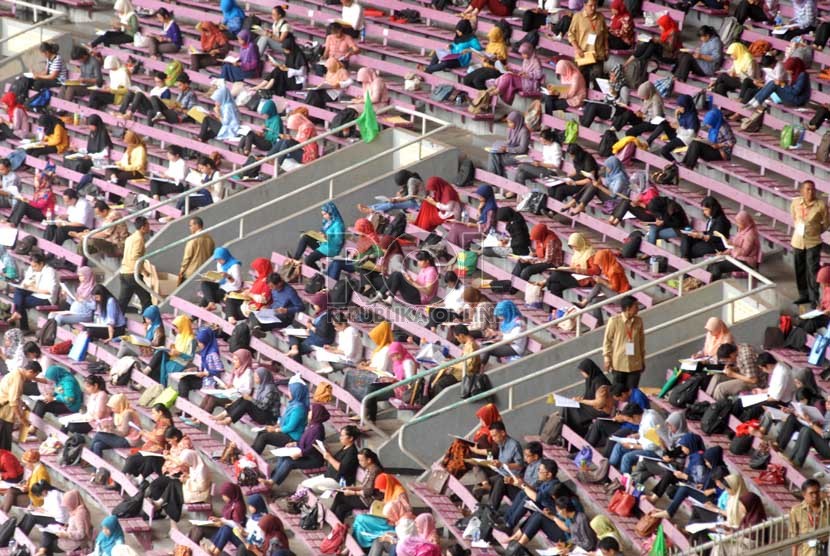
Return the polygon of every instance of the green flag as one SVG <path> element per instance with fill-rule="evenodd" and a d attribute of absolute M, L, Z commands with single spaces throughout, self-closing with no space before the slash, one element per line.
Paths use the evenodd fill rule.
<path fill-rule="evenodd" d="M 663 529 L 662 522 L 658 528 L 655 539 L 650 552 L 649 551 L 649 556 L 666 556 L 667 552 L 667 547 Z"/>
<path fill-rule="evenodd" d="M 369 143 L 376 139 L 380 132 L 380 130 L 375 112 L 370 98 L 368 92 L 365 94 L 365 102 L 363 112 L 356 121 L 359 131 L 364 142 Z"/>

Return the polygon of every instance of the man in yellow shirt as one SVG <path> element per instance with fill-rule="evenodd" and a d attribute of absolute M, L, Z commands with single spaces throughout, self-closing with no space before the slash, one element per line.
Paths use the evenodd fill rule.
<path fill-rule="evenodd" d="M 145 253 L 145 236 L 150 233 L 150 226 L 148 220 L 142 216 L 135 218 L 135 231 L 125 240 L 119 276 L 120 293 L 117 300 L 121 309 L 125 314 L 133 293 L 139 297 L 142 313 L 152 302 L 151 295 L 135 280 L 134 271 L 137 262 Z"/>
<path fill-rule="evenodd" d="M 627 296 L 620 301 L 621 313 L 614 316 L 610 319 L 606 327 L 603 345 L 603 353 L 605 370 L 613 374 L 614 383 L 622 384 L 631 389 L 638 387 L 645 364 L 645 346 L 643 321 L 638 315 L 639 308 L 637 300 L 632 296 Z"/>
<path fill-rule="evenodd" d="M 794 198 L 791 204 L 790 211 L 793 222 L 793 232 L 791 243 L 794 250 L 794 268 L 799 297 L 794 303 L 797 305 L 809 303 L 815 308 L 818 303 L 820 296 L 819 286 L 816 281 L 816 276 L 819 269 L 822 243 L 821 234 L 830 227 L 830 219 L 826 202 L 817 198 L 815 183 L 811 179 L 801 183 L 801 196 Z"/>
<path fill-rule="evenodd" d="M 186 279 L 193 275 L 207 260 L 211 258 L 215 247 L 214 239 L 209 234 L 203 234 L 199 236 L 191 239 L 186 243 L 179 273 L 179 284 L 183 283 Z M 193 235 L 200 233 L 204 227 L 203 220 L 199 217 L 191 217 L 188 223 L 190 234 Z"/>
<path fill-rule="evenodd" d="M 40 364 L 35 361 L 30 361 L 24 366 L 5 375 L 0 381 L 0 449 L 11 451 L 12 447 L 12 432 L 15 424 L 26 425 L 25 408 L 22 402 L 22 396 L 26 382 L 34 379 L 41 371 Z"/>
<path fill-rule="evenodd" d="M 597 0 L 587 0 L 584 5 L 583 10 L 573 16 L 567 35 L 567 39 L 574 49 L 574 58 L 588 86 L 592 86 L 594 80 L 602 75 L 604 62 L 608 57 L 608 29 L 605 19 L 597 10 Z"/>

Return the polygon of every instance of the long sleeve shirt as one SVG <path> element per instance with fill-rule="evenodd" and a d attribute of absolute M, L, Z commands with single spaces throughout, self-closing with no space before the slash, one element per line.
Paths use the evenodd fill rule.
<path fill-rule="evenodd" d="M 272 301 L 271 308 L 275 310 L 282 308 L 286 309 L 287 313 L 279 316 L 282 320 L 287 321 L 292 320 L 296 314 L 302 312 L 304 308 L 301 300 L 295 289 L 290 285 L 284 284 L 281 290 L 271 289 Z"/>
<path fill-rule="evenodd" d="M 143 174 L 146 172 L 147 164 L 147 154 L 145 146 L 138 146 L 130 150 L 126 150 L 118 163 L 119 168 L 125 171 L 139 172 Z"/>
<path fill-rule="evenodd" d="M 794 13 L 791 23 L 795 24 L 799 29 L 803 29 L 817 25 L 816 24 L 817 9 L 815 0 L 806 0 L 800 5 L 795 2 L 793 3 Z"/>
<path fill-rule="evenodd" d="M 186 243 L 182 261 L 180 267 L 179 276 L 183 279 L 190 277 L 211 257 L 215 247 L 213 239 L 208 235 L 203 235 L 192 239 Z"/>
<path fill-rule="evenodd" d="M 53 133 L 44 137 L 43 143 L 48 146 L 54 146 L 59 154 L 64 152 L 69 146 L 70 142 L 68 134 L 65 127 L 62 125 L 55 125 Z"/>
<path fill-rule="evenodd" d="M 52 302 L 56 301 L 58 291 L 59 283 L 57 272 L 51 266 L 46 265 L 37 273 L 31 266 L 25 271 L 23 282 L 33 287 L 33 289 L 46 291 L 51 293 L 34 293 L 32 296 Z"/>
<path fill-rule="evenodd" d="M 794 227 L 791 244 L 795 249 L 808 249 L 822 244 L 821 234 L 830 227 L 830 216 L 826 203 L 816 198 L 808 205 L 800 195 L 792 201 L 790 211 Z"/>
<path fill-rule="evenodd" d="M 124 245 L 121 266 L 119 270 L 120 274 L 127 274 L 132 275 L 139 258 L 145 254 L 145 242 L 143 234 L 140 230 L 136 230 L 125 240 Z"/>
<path fill-rule="evenodd" d="M 573 16 L 567 35 L 568 41 L 573 45 L 577 46 L 585 52 L 594 52 L 597 61 L 605 61 L 608 57 L 608 31 L 606 22 L 603 16 L 597 12 L 590 18 L 581 11 Z"/>
<path fill-rule="evenodd" d="M 603 346 L 603 355 L 605 359 L 610 359 L 611 369 L 621 372 L 630 372 L 643 371 L 645 364 L 645 343 L 643 321 L 639 316 L 629 317 L 624 313 L 620 313 L 609 319 L 605 332 Z"/>
<path fill-rule="evenodd" d="M 24 473 L 24 469 L 18 459 L 10 452 L 6 450 L 0 450 L 0 479 L 5 481 L 20 480 Z"/>
<path fill-rule="evenodd" d="M 178 25 L 175 21 L 171 20 L 164 28 L 165 32 L 165 37 L 172 43 L 181 48 L 183 42 L 182 34 Z"/>

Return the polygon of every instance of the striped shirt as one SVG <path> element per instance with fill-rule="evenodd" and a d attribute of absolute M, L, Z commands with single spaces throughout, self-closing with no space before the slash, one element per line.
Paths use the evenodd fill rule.
<path fill-rule="evenodd" d="M 67 75 L 68 71 L 63 61 L 61 56 L 58 54 L 46 62 L 46 74 L 49 75 L 56 74 L 56 80 L 62 84 L 67 80 Z"/>
<path fill-rule="evenodd" d="M 815 26 L 816 22 L 816 4 L 815 0 L 806 0 L 803 4 L 793 3 L 795 13 L 792 22 L 796 24 L 800 30 Z"/>

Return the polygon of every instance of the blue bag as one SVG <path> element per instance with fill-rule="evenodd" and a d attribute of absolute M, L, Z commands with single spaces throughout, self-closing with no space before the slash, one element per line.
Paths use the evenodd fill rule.
<path fill-rule="evenodd" d="M 87 354 L 90 341 L 89 336 L 87 332 L 81 332 L 73 339 L 71 348 L 68 357 L 73 360 L 79 362 L 84 360 Z"/>
<path fill-rule="evenodd" d="M 830 329 L 822 336 L 817 336 L 815 340 L 808 358 L 808 364 L 815 366 L 819 366 L 823 365 L 827 348 L 830 343 Z"/>

